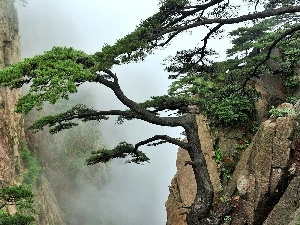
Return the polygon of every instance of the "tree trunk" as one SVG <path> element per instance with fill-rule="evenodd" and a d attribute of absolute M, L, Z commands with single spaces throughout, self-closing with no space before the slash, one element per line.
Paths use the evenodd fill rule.
<path fill-rule="evenodd" d="M 187 216 L 187 225 L 200 225 L 208 224 L 207 218 L 209 217 L 209 213 L 211 209 L 214 195 L 213 187 L 210 178 L 205 158 L 201 149 L 201 146 L 199 138 L 198 129 L 196 119 L 194 115 L 191 115 L 191 119 L 188 125 L 185 129 L 188 142 L 190 149 L 188 150 L 191 160 L 190 164 L 191 164 L 194 172 L 197 186 L 197 190 L 196 195 L 194 202 L 191 206 L 190 210 Z"/>

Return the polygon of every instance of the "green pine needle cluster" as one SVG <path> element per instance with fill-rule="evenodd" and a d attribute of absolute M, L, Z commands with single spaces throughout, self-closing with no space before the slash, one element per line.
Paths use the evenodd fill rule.
<path fill-rule="evenodd" d="M 0 81 L 1 85 L 8 86 L 11 88 L 17 88 L 21 87 L 25 84 L 30 84 L 30 89 L 28 94 L 26 94 L 20 98 L 17 104 L 17 112 L 26 114 L 34 108 L 40 109 L 43 106 L 44 102 L 48 102 L 52 104 L 56 103 L 60 99 L 68 99 L 70 93 L 77 93 L 77 87 L 84 82 L 91 81 L 95 78 L 95 74 L 91 72 L 90 68 L 94 66 L 94 59 L 90 56 L 80 51 L 75 50 L 71 48 L 62 47 L 55 47 L 51 50 L 46 52 L 42 55 L 39 55 L 29 59 L 24 60 L 5 69 L 0 72 Z"/>
<path fill-rule="evenodd" d="M 140 164 L 146 162 L 150 160 L 144 153 L 138 150 L 132 145 L 125 142 L 122 142 L 119 144 L 114 148 L 109 150 L 104 148 L 101 149 L 97 151 L 92 152 L 92 154 L 86 161 L 87 165 L 90 165 L 98 163 L 106 163 L 112 159 L 115 158 L 124 158 L 128 157 L 132 157 L 125 162 L 130 163 L 135 163 Z"/>

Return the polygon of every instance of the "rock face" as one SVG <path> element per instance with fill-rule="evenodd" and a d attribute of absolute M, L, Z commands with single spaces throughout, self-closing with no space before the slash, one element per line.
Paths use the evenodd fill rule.
<path fill-rule="evenodd" d="M 298 109 L 294 109 L 293 105 L 285 103 L 278 107 L 278 110 L 286 110 L 292 112 L 281 117 L 269 119 L 262 123 L 259 129 L 253 138 L 250 144 L 244 151 L 228 184 L 223 184 L 223 195 L 238 201 L 234 211 L 230 216 L 231 221 L 230 225 L 278 225 L 297 224 L 300 217 L 300 199 L 299 190 L 300 182 L 299 178 L 300 170 L 300 138 L 297 129 L 299 125 L 299 114 L 295 113 Z M 179 148 L 177 162 L 177 172 L 170 187 L 170 194 L 166 206 L 168 214 L 168 218 L 167 225 L 185 225 L 185 214 L 187 211 L 183 206 L 187 207 L 192 203 L 196 188 L 193 171 L 188 166 L 184 166 L 184 162 L 189 160 L 189 156 L 185 150 Z M 207 135 L 199 130 L 201 136 L 200 140 L 202 147 L 207 143 L 212 142 L 211 137 Z M 205 149 L 211 151 L 210 155 L 206 160 L 213 159 L 213 150 L 211 146 Z M 205 124 L 198 123 L 199 129 L 203 130 Z M 219 174 L 212 173 L 210 169 L 210 174 L 215 174 L 215 177 L 219 177 Z M 206 131 L 209 135 L 209 129 L 205 128 Z M 219 200 L 215 199 L 217 205 Z M 216 187 L 214 192 L 217 193 Z"/>
<path fill-rule="evenodd" d="M 22 144 L 26 141 L 24 129 L 24 122 L 23 117 L 15 112 L 15 104 L 22 93 L 22 89 L 16 90 L 11 90 L 8 88 L 0 87 L 0 188 L 6 186 L 17 184 L 22 184 L 22 174 L 24 170 L 20 157 L 20 152 Z M 18 61 L 20 58 L 20 49 L 18 29 L 18 22 L 17 13 L 14 7 L 14 0 L 0 0 L 0 69 Z M 51 190 L 47 185 L 47 181 L 42 177 L 39 183 L 41 185 L 34 190 L 33 190 L 36 200 L 36 223 L 40 225 L 49 225 L 53 224 L 63 225 L 64 223 L 59 209 L 56 203 L 55 197 L 51 194 Z M 13 207 L 10 207 L 10 212 L 13 213 L 17 210 Z"/>
<path fill-rule="evenodd" d="M 49 183 L 45 176 L 42 174 L 39 181 L 39 185 L 36 188 L 35 193 L 34 191 L 35 198 L 36 212 L 35 219 L 35 223 L 39 225 L 63 225 L 65 224 L 63 216 L 57 201 L 56 197 L 53 192 L 52 188 Z"/>
<path fill-rule="evenodd" d="M 14 104 L 21 93 L 21 90 L 14 90 L 12 91 L 4 87 L 0 87 L 0 180 L 1 186 L 10 185 L 18 181 L 15 179 L 17 174 L 20 173 L 19 145 L 24 139 L 24 133 L 20 127 L 23 122 L 21 116 L 15 113 L 15 108 Z M 18 62 L 20 53 L 18 31 L 18 23 L 16 11 L 13 5 L 13 1 L 4 0 L 0 2 L 0 69 L 5 67 L 14 62 Z"/>
<path fill-rule="evenodd" d="M 276 205 L 269 215 L 267 219 L 264 221 L 263 225 L 277 225 L 288 224 L 290 225 L 295 224 L 293 225 L 299 224 L 300 220 L 299 216 L 300 204 L 300 177 L 296 177 L 291 180 L 291 181 L 283 196 L 281 197 L 279 202 Z"/>
<path fill-rule="evenodd" d="M 255 102 L 257 114 L 257 121 L 260 123 L 264 121 L 268 118 L 268 112 L 271 106 L 280 104 L 283 101 L 284 97 L 283 91 L 284 89 L 283 82 L 281 76 L 281 74 L 275 74 L 271 76 L 269 75 L 262 75 L 257 81 L 255 85 L 255 89 L 261 93 L 262 97 L 258 99 L 259 100 Z"/>
<path fill-rule="evenodd" d="M 241 212 L 237 217 L 233 219 L 232 224 L 262 224 L 274 206 L 275 206 L 287 187 L 288 182 L 291 178 L 290 172 L 292 156 L 294 149 L 295 132 L 297 125 L 297 119 L 296 115 L 289 115 L 274 119 L 270 119 L 262 123 L 259 130 L 254 137 L 250 145 L 245 151 L 240 160 L 233 175 L 229 185 L 226 190 L 228 196 L 232 196 L 236 190 L 241 197 Z M 292 104 L 284 104 L 279 107 L 293 109 Z M 283 211 L 279 214 L 283 217 Z M 265 223 L 269 225 L 274 223 Z"/>
<path fill-rule="evenodd" d="M 192 204 L 196 194 L 196 183 L 194 174 L 192 169 L 190 165 L 184 166 L 185 161 L 190 161 L 190 158 L 186 150 L 179 148 L 177 156 L 176 167 L 177 165 L 177 172 L 173 179 L 169 188 L 170 193 L 168 199 L 166 203 L 167 217 L 167 225 L 182 225 L 186 224 L 186 217 L 187 209 L 183 207 L 187 207 Z"/>

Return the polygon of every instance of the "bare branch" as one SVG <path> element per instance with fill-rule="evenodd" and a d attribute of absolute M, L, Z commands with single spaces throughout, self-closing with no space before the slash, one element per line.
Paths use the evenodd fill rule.
<path fill-rule="evenodd" d="M 134 148 L 134 146 L 125 142 L 121 142 L 114 148 L 109 150 L 105 148 L 95 151 L 93 151 L 91 155 L 86 161 L 87 165 L 91 165 L 99 163 L 105 163 L 115 158 L 125 158 L 129 156 L 131 156 L 132 157 L 125 162 L 130 163 L 135 163 L 140 164 L 145 162 L 149 162 L 149 158 L 142 152 Z"/>
<path fill-rule="evenodd" d="M 171 137 L 167 135 L 156 135 L 152 137 L 140 142 L 135 145 L 135 149 L 139 149 L 137 148 L 143 145 L 146 145 L 152 142 L 159 140 L 163 140 L 165 141 L 164 143 L 168 142 L 169 143 L 179 146 L 187 150 L 191 149 L 190 148 L 190 145 L 187 143 Z"/>
<path fill-rule="evenodd" d="M 196 5 L 192 7 L 199 9 L 197 10 L 204 10 L 209 8 L 210 7 L 220 3 L 224 1 L 225 0 L 211 0 L 211 1 L 205 4 L 200 5 Z"/>
<path fill-rule="evenodd" d="M 205 10 L 211 7 L 224 1 L 225 0 L 213 0 L 205 4 L 200 5 L 188 6 L 184 7 L 184 9 L 192 9 L 194 10 L 184 11 L 181 13 L 184 14 L 180 17 L 169 23 L 165 26 L 165 28 L 170 27 L 181 21 L 190 16 L 193 15 L 198 12 L 202 11 L 202 15 L 204 11 Z"/>
<path fill-rule="evenodd" d="M 195 65 L 199 64 L 201 61 L 202 63 L 201 69 L 203 69 L 204 65 L 203 58 L 205 57 L 206 53 L 206 49 L 208 41 L 211 36 L 212 35 L 221 28 L 224 24 L 220 24 L 222 23 L 219 24 L 209 31 L 202 41 L 203 41 L 203 45 L 199 51 L 200 57 L 197 61 L 193 63 L 191 62 L 188 68 L 184 68 L 184 70 L 187 70 L 191 68 Z M 184 71 L 180 71 L 178 75 L 183 72 Z M 196 56 L 196 53 L 195 54 Z"/>
<path fill-rule="evenodd" d="M 166 45 L 174 38 L 179 34 L 181 33 L 181 31 L 177 31 L 173 33 L 168 37 L 168 39 L 167 40 L 160 44 L 158 46 L 162 47 Z"/>
<path fill-rule="evenodd" d="M 269 59 L 270 59 L 272 51 L 281 40 L 287 36 L 292 34 L 297 31 L 300 30 L 300 25 L 299 25 L 297 26 L 296 26 L 288 30 L 282 34 L 272 43 L 268 49 L 268 51 L 267 55 L 263 61 L 262 61 L 258 64 L 257 65 L 254 70 L 252 74 L 253 78 L 256 75 L 258 68 L 262 65 Z"/>
<path fill-rule="evenodd" d="M 85 119 L 92 120 L 98 120 L 99 117 L 104 116 L 112 116 L 116 115 L 117 116 L 121 116 L 125 118 L 132 119 L 136 118 L 138 119 L 142 119 L 137 115 L 131 111 L 127 110 L 112 110 L 102 111 L 92 110 L 94 111 L 84 112 L 79 112 L 75 114 L 71 115 L 69 115 L 61 120 L 68 121 L 72 120 L 75 119 L 87 120 Z"/>
<path fill-rule="evenodd" d="M 261 12 L 257 12 L 250 14 L 237 17 L 229 18 L 224 18 L 204 19 L 197 22 L 181 26 L 175 26 L 170 28 L 164 29 L 159 33 L 158 33 L 157 37 L 162 36 L 168 33 L 180 31 L 183 31 L 203 25 L 214 24 L 216 23 L 221 24 L 233 24 L 247 21 L 255 19 L 260 19 L 274 16 L 279 15 L 283 15 L 283 14 L 300 12 L 300 6 L 291 6 L 287 7 L 284 7 L 276 9 L 270 10 L 266 10 Z"/>

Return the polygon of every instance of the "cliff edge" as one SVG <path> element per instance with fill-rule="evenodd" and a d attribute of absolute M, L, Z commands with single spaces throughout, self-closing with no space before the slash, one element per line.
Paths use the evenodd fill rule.
<path fill-rule="evenodd" d="M 0 188 L 1 188 L 13 185 L 22 185 L 22 175 L 26 170 L 21 158 L 20 153 L 26 141 L 24 126 L 24 118 L 19 114 L 15 113 L 15 104 L 22 93 L 22 89 L 14 90 L 4 87 L 0 87 Z M 14 0 L 0 0 L 0 69 L 4 68 L 20 60 L 20 49 L 18 21 L 17 12 L 14 6 Z M 35 215 L 36 224 L 42 225 L 47 224 L 63 225 L 64 223 L 59 207 L 57 206 L 55 197 L 52 193 L 47 181 L 44 176 L 40 176 L 38 184 L 34 187 L 33 191 L 35 198 Z M 13 214 L 18 210 L 13 206 L 9 206 L 8 209 L 9 213 Z"/>
<path fill-rule="evenodd" d="M 198 116 L 199 137 L 201 145 L 205 155 L 208 168 L 214 188 L 215 196 L 213 210 L 214 215 L 228 209 L 230 212 L 220 224 L 235 225 L 294 225 L 300 223 L 300 199 L 299 190 L 300 182 L 299 177 L 300 173 L 300 135 L 299 131 L 300 99 L 295 105 L 284 103 L 283 82 L 280 73 L 273 76 L 262 76 L 256 83 L 256 89 L 263 93 L 256 103 L 257 116 L 253 124 L 259 124 L 253 133 L 243 127 L 213 127 L 202 115 Z M 177 171 L 169 187 L 170 193 L 166 203 L 167 217 L 167 225 L 186 225 L 186 214 L 195 197 L 196 189 L 196 183 L 192 169 L 189 165 L 185 165 L 185 161 L 190 161 L 188 152 L 179 147 L 176 164 Z M 273 105 L 277 106 L 270 117 L 269 111 Z M 294 95 L 299 97 L 299 84 Z M 295 70 L 297 77 L 300 70 Z"/>

